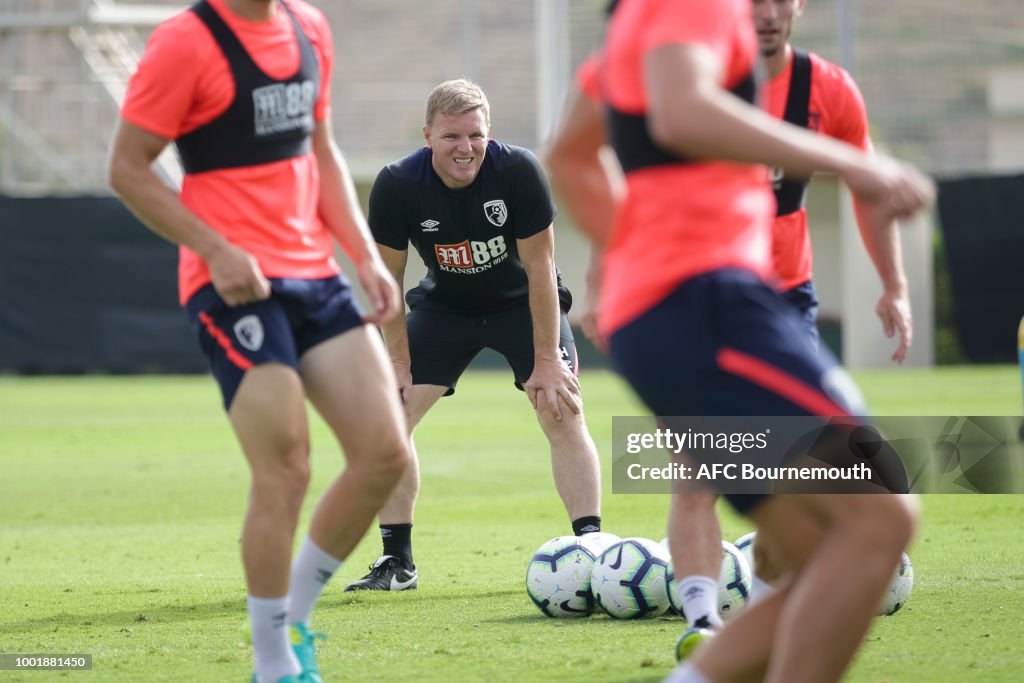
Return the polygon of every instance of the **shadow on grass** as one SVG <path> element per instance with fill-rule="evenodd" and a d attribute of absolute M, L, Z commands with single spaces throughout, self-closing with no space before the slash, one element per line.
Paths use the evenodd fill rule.
<path fill-rule="evenodd" d="M 208 623 L 219 618 L 236 618 L 242 621 L 246 612 L 245 600 L 243 596 L 237 599 L 226 599 L 207 603 L 180 605 L 137 605 L 132 608 L 103 613 L 97 612 L 78 614 L 63 611 L 26 620 L 0 620 L 0 631 L 15 632 L 26 632 L 43 627 L 64 626 L 73 627 L 118 626 L 125 627 L 147 623 L 171 623 L 195 621 Z"/>
<path fill-rule="evenodd" d="M 483 622 L 501 624 L 532 624 L 549 623 L 556 626 L 563 627 L 576 624 L 604 624 L 606 628 L 618 628 L 623 627 L 636 628 L 638 624 L 651 626 L 678 625 L 681 633 L 686 627 L 686 622 L 678 617 L 671 617 L 665 616 L 648 619 L 633 620 L 629 619 L 615 619 L 607 616 L 602 613 L 595 613 L 589 617 L 573 618 L 547 618 L 535 609 L 533 613 L 529 613 L 481 620 Z"/>
<path fill-rule="evenodd" d="M 503 601 L 511 596 L 525 595 L 525 591 L 518 589 L 510 589 L 485 592 L 474 592 L 467 594 L 457 592 L 457 588 L 425 591 L 416 590 L 402 591 L 399 596 L 387 591 L 362 591 L 344 592 L 340 586 L 336 589 L 332 586 L 325 591 L 317 605 L 317 610 L 326 607 L 343 607 L 347 606 L 364 607 L 375 607 L 382 603 L 392 603 L 400 600 L 402 605 L 442 602 L 450 604 L 457 601 L 476 601 L 492 599 Z"/>

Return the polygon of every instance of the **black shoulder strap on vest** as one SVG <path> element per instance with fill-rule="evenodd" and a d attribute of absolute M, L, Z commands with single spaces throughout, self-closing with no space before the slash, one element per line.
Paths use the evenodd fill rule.
<path fill-rule="evenodd" d="M 806 129 L 809 124 L 809 107 L 812 69 L 809 55 L 806 51 L 794 48 L 789 91 L 783 119 L 789 123 Z M 783 177 L 774 183 L 777 207 L 776 216 L 782 216 L 795 212 L 802 208 L 805 202 L 807 187 L 810 179 L 791 178 Z"/>
<path fill-rule="evenodd" d="M 227 62 L 234 84 L 234 97 L 226 110 L 213 120 L 177 138 L 175 143 L 186 173 L 192 174 L 215 170 L 261 165 L 307 154 L 311 148 L 311 134 L 315 125 L 312 114 L 320 83 L 319 70 L 314 49 L 292 10 L 284 1 L 277 0 L 291 22 L 299 48 L 299 67 L 293 75 L 283 78 L 272 78 L 260 68 L 222 16 L 205 0 L 199 0 L 190 9 L 206 26 Z M 292 99 L 299 103 L 296 108 L 287 103 Z"/>
<path fill-rule="evenodd" d="M 784 116 L 784 120 L 794 125 L 806 128 L 808 126 L 811 77 L 811 63 L 809 55 L 805 50 L 793 48 L 793 60 L 789 92 Z"/>
<path fill-rule="evenodd" d="M 661 147 L 651 137 L 648 126 L 646 113 L 634 114 L 625 113 L 607 104 L 606 109 L 606 120 L 610 141 L 622 168 L 625 173 L 657 165 L 694 163 L 695 160 Z M 750 104 L 756 102 L 757 84 L 752 72 L 742 81 L 730 90 L 731 94 Z"/>
<path fill-rule="evenodd" d="M 216 11 L 204 0 L 199 0 L 190 8 L 206 25 L 217 42 L 225 48 L 233 50 L 236 54 L 250 62 L 252 61 L 248 53 L 238 38 Z"/>

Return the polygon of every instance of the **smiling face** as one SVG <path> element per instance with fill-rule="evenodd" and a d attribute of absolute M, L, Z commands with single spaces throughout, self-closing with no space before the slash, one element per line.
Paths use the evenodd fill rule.
<path fill-rule="evenodd" d="M 438 113 L 434 115 L 432 123 L 423 129 L 427 145 L 432 151 L 432 165 L 436 173 L 447 187 L 457 189 L 466 187 L 474 181 L 481 167 L 486 151 L 489 129 L 485 113 L 482 108 L 478 107 L 460 114 Z"/>

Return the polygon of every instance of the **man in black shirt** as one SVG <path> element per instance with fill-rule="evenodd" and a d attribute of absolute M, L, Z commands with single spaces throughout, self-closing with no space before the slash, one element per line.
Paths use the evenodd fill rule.
<path fill-rule="evenodd" d="M 408 318 L 396 318 L 382 327 L 411 430 L 442 395 L 451 395 L 461 374 L 481 349 L 492 348 L 505 356 L 514 373 L 516 386 L 526 391 L 550 444 L 555 483 L 577 534 L 600 531 L 600 473 L 596 450 L 584 424 L 576 352 L 566 313 L 572 301 L 553 262 L 553 204 L 547 183 L 536 157 L 528 150 L 489 140 L 489 105 L 481 88 L 465 79 L 440 83 L 428 97 L 424 133 L 426 146 L 382 169 L 370 195 L 369 224 L 386 265 L 400 283 L 404 276 L 410 240 L 428 269 L 427 276 L 407 294 Z M 416 458 L 378 517 L 385 551 L 367 576 L 346 586 L 346 590 L 402 590 L 416 587 L 418 578 L 410 547 L 413 511 L 419 488 L 419 470 Z"/>

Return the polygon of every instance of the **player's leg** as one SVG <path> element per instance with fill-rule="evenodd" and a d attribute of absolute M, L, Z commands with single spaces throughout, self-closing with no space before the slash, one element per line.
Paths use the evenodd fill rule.
<path fill-rule="evenodd" d="M 789 596 L 790 585 L 780 584 L 777 589 L 765 595 L 757 602 L 748 604 L 711 643 L 703 646 L 704 639 L 696 644 L 701 646 L 692 656 L 665 679 L 665 683 L 751 683 L 763 681 L 774 641 L 773 633 L 785 603 Z M 786 537 L 789 566 L 795 571 L 803 561 L 810 557 L 821 538 L 821 533 L 805 534 L 810 523 L 817 529 L 819 524 L 791 514 L 787 519 L 801 532 Z M 751 517 L 753 508 L 768 508 L 781 505 L 780 497 L 745 496 L 729 498 L 734 507 L 744 516 Z M 758 531 L 758 542 L 774 549 L 773 558 L 783 554 L 781 542 L 770 538 L 773 530 L 759 524 Z M 677 646 L 677 658 L 687 636 L 688 630 Z"/>
<path fill-rule="evenodd" d="M 752 578 L 749 602 L 754 602 L 763 598 L 777 589 L 788 585 L 794 577 L 797 567 L 803 564 L 805 557 L 792 558 L 781 551 L 779 541 L 775 540 L 767 530 L 758 532 L 757 540 L 752 549 Z M 794 517 L 788 521 L 787 529 L 806 542 L 809 547 L 816 547 L 823 532 L 821 527 L 815 520 L 805 517 Z"/>
<path fill-rule="evenodd" d="M 822 494 L 773 497 L 772 502 L 752 509 L 750 515 L 763 530 L 769 556 L 775 558 L 783 571 L 788 569 L 796 575 L 779 615 L 766 672 L 766 681 L 827 681 L 839 679 L 863 638 L 901 554 L 909 542 L 917 516 L 907 496 L 881 495 Z M 865 413 L 859 393 L 827 352 L 821 352 L 793 332 L 801 326 L 789 307 L 778 308 L 776 298 L 762 288 L 737 286 L 727 293 L 718 306 L 734 312 L 719 327 L 720 346 L 716 361 L 723 376 L 717 386 L 737 397 L 742 396 L 744 414 L 777 415 L 795 414 L 837 416 Z M 884 482 L 899 482 L 900 464 L 876 456 L 871 466 Z M 827 461 L 845 456 L 830 441 L 812 455 Z M 840 439 L 841 446 L 849 451 L 847 438 Z M 858 572 L 848 572 L 849 566 L 858 566 Z M 807 527 L 817 525 L 819 533 Z"/>
<path fill-rule="evenodd" d="M 442 396 L 453 394 L 459 378 L 480 348 L 474 342 L 477 326 L 471 317 L 430 310 L 413 310 L 407 317 L 407 325 L 413 383 L 406 392 L 404 408 L 409 433 L 412 459 L 410 465 L 378 514 L 383 553 L 365 576 L 348 584 L 344 590 L 399 590 L 412 589 L 418 587 L 418 573 L 414 560 L 412 546 L 412 531 L 415 505 L 420 489 L 420 472 L 417 452 L 411 435 L 417 425 Z"/>
<path fill-rule="evenodd" d="M 771 630 L 775 627 L 789 591 L 787 587 L 770 594 L 755 604 L 748 606 L 727 625 L 720 633 L 701 645 L 692 656 L 674 670 L 664 679 L 664 683 L 762 683 L 772 645 Z M 726 652 L 726 647 L 739 647 L 731 652 Z"/>
<path fill-rule="evenodd" d="M 537 419 L 549 443 L 552 468 L 555 484 L 573 527 L 574 533 L 580 534 L 600 531 L 601 492 L 600 487 L 600 468 L 596 448 L 587 429 L 583 412 L 578 415 L 572 414 L 567 405 L 563 404 L 561 420 L 557 420 L 548 411 L 537 411 Z"/>
<path fill-rule="evenodd" d="M 741 613 L 721 635 L 696 652 L 690 664 L 709 681 L 791 681 L 826 682 L 839 680 L 862 641 L 899 556 L 911 538 L 916 516 L 912 499 L 906 496 L 809 494 L 774 496 L 750 512 L 761 533 L 773 535 L 779 551 L 800 574 L 792 584 L 775 592 Z M 807 517 L 820 522 L 822 534 L 808 538 L 803 532 Z M 857 573 L 848 571 L 851 566 L 857 566 Z"/>
<path fill-rule="evenodd" d="M 302 670 L 289 641 L 287 621 L 289 569 L 295 529 L 309 478 L 309 441 L 303 389 L 296 369 L 297 357 L 293 334 L 276 292 L 268 301 L 233 308 L 226 306 L 210 285 L 196 293 L 186 306 L 213 373 L 220 386 L 228 415 L 251 471 L 249 501 L 243 525 L 241 547 L 248 588 L 248 607 L 256 673 L 259 681 L 276 681 L 282 677 L 297 674 Z"/>
<path fill-rule="evenodd" d="M 722 271 L 692 279 L 643 317 L 612 336 L 612 350 L 617 363 L 651 409 L 662 415 L 848 415 L 853 396 L 839 396 L 835 371 L 800 332 L 789 307 L 765 287 L 747 282 L 752 276 L 732 271 Z M 774 628 L 763 628 L 753 642 L 744 642 L 745 655 L 726 663 L 735 676 L 751 670 L 767 669 L 770 651 L 772 677 L 805 675 L 791 671 L 795 643 L 812 642 L 823 650 L 816 655 L 814 672 L 826 675 L 840 661 L 848 661 L 868 622 L 855 619 L 823 630 L 820 620 L 841 622 L 837 615 L 847 616 L 831 603 L 826 589 L 834 578 L 808 572 L 823 561 L 806 547 L 818 539 L 786 531 L 782 522 L 767 519 L 766 538 L 789 541 L 786 550 L 793 567 L 806 557 L 806 567 L 786 596 L 808 593 L 814 597 L 795 602 L 798 617 L 786 618 L 793 637 L 773 639 Z M 858 585 L 846 593 L 864 596 L 877 591 L 875 599 L 866 599 L 861 609 L 869 620 L 900 554 L 887 543 L 871 548 L 855 541 L 858 552 L 872 554 L 872 565 L 887 567 L 880 583 L 875 576 L 849 576 L 849 582 Z M 852 537 L 870 527 L 858 527 L 841 512 L 821 504 L 815 509 L 793 509 L 822 526 L 821 547 L 842 544 L 835 538 Z M 894 539 L 903 539 L 898 497 L 878 495 L 870 500 L 883 501 L 876 512 L 893 519 Z M 737 645 L 734 636 L 724 637 L 742 628 L 729 624 L 708 650 L 725 653 L 729 644 Z M 780 606 L 777 613 L 763 607 L 750 612 L 760 619 L 780 618 L 785 609 Z M 854 496 L 824 496 L 825 500 L 852 501 Z M 733 680 L 730 676 L 716 670 L 716 680 Z M 687 349 L 679 349 L 680 338 L 690 341 Z M 805 610 L 818 610 L 817 618 L 809 618 Z M 778 605 L 778 598 L 766 604 Z"/>
<path fill-rule="evenodd" d="M 298 375 L 292 368 L 269 362 L 247 371 L 229 411 L 231 422 L 248 461 L 252 477 L 249 501 L 242 532 L 241 548 L 249 589 L 250 634 L 252 638 L 256 673 L 259 681 L 277 681 L 281 676 L 296 675 L 303 670 L 292 649 L 287 627 L 289 576 L 295 530 L 309 479 L 309 444 L 303 389 Z"/>
<path fill-rule="evenodd" d="M 310 536 L 323 550 L 340 559 L 346 557 L 359 541 L 408 465 L 409 449 L 404 420 L 391 369 L 379 337 L 368 327 L 360 326 L 311 348 L 300 360 L 308 397 L 342 445 L 346 461 L 345 471 L 325 492 L 311 521 Z"/>
<path fill-rule="evenodd" d="M 419 463 L 413 443 L 413 460 L 379 514 L 379 521 L 382 526 L 400 524 L 412 524 L 415 504 L 419 489 Z M 410 436 L 425 415 L 449 389 L 449 387 L 427 384 L 413 384 L 407 391 L 403 407 Z M 385 545 L 385 554 L 388 554 L 388 549 Z"/>
<path fill-rule="evenodd" d="M 554 481 L 576 534 L 601 531 L 601 511 L 600 464 L 596 448 L 587 428 L 583 409 L 576 415 L 563 403 L 560 420 L 547 410 L 536 410 L 536 417 L 549 443 L 551 461 Z M 517 387 L 521 389 L 533 370 L 534 355 L 531 318 L 528 305 L 489 318 L 488 346 L 505 356 L 514 373 Z M 563 313 L 560 320 L 559 349 L 563 361 L 575 375 L 579 372 L 577 351 L 567 316 Z"/>
<path fill-rule="evenodd" d="M 864 638 L 902 553 L 909 545 L 917 523 L 917 505 L 912 497 L 892 495 L 812 495 L 795 497 L 804 514 L 824 518 L 826 525 L 825 535 L 808 561 L 803 564 L 779 618 L 766 681 L 806 682 L 839 680 Z M 786 528 L 786 518 L 777 515 L 762 521 L 767 526 L 792 537 L 793 531 Z M 849 575 L 850 566 L 858 567 L 853 580 L 835 580 Z"/>
<path fill-rule="evenodd" d="M 266 363 L 247 370 L 229 411 L 229 417 L 249 464 L 252 475 L 249 504 L 242 533 L 242 555 L 253 594 L 259 596 L 286 595 L 293 537 L 309 477 L 309 439 L 301 380 L 293 369 L 276 363 Z"/>
<path fill-rule="evenodd" d="M 410 435 L 410 464 L 378 514 L 379 527 L 383 548 L 382 555 L 370 567 L 366 575 L 350 583 L 345 587 L 345 591 L 366 590 L 385 590 L 389 591 L 415 589 L 418 585 L 418 574 L 412 551 L 412 532 L 415 506 L 420 486 L 420 471 L 417 452 L 411 432 L 433 405 L 449 390 L 444 386 L 414 384 L 407 391 L 404 407 Z"/>
<path fill-rule="evenodd" d="M 718 577 L 722 563 L 722 535 L 715 507 L 717 497 L 714 493 L 696 490 L 681 491 L 672 496 L 668 522 L 668 535 L 675 577 L 681 577 L 676 583 L 676 601 L 682 608 L 685 619 L 693 628 L 718 628 L 723 624 L 718 611 Z"/>
<path fill-rule="evenodd" d="M 302 355 L 300 365 L 307 396 L 340 442 L 346 461 L 344 472 L 325 491 L 315 509 L 307 535 L 294 561 L 289 592 L 289 619 L 296 633 L 294 648 L 306 677 L 317 683 L 321 680 L 316 658 L 315 639 L 324 635 L 310 631 L 309 624 L 315 603 L 331 578 L 361 538 L 397 482 L 408 463 L 409 451 L 405 426 L 391 368 L 378 334 L 367 326 L 359 325 L 315 345 Z"/>

